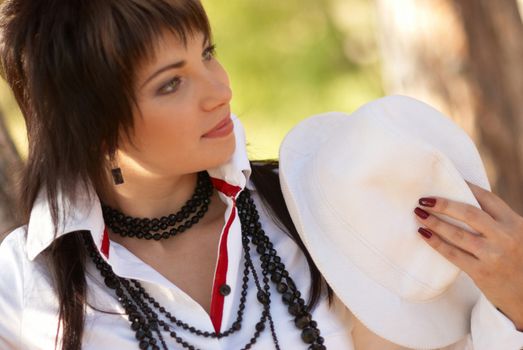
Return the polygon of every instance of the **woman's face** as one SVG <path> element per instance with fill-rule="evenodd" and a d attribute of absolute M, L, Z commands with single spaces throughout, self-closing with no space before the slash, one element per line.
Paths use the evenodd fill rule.
<path fill-rule="evenodd" d="M 232 94 L 227 73 L 215 57 L 209 42 L 203 42 L 204 37 L 201 32 L 194 36 L 187 35 L 187 50 L 173 34 L 167 31 L 159 40 L 155 57 L 152 61 L 145 64 L 137 71 L 136 85 L 135 89 L 139 108 L 134 114 L 135 125 L 133 139 L 136 149 L 123 139 L 120 141 L 118 157 L 126 163 L 132 164 L 134 170 L 161 177 L 193 172 L 214 167 L 226 162 L 231 157 L 235 147 L 235 139 L 232 131 L 225 136 L 211 138 L 202 136 L 226 117 L 230 117 L 230 102 Z"/>

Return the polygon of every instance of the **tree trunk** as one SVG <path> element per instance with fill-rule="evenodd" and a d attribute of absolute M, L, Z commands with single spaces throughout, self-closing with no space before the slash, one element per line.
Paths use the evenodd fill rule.
<path fill-rule="evenodd" d="M 492 190 L 502 198 L 516 211 L 523 215 L 523 136 L 523 116 L 523 27 L 516 0 L 399 0 L 395 1 L 377 0 L 378 28 L 378 40 L 383 59 L 383 71 L 386 93 L 400 93 L 416 97 L 436 107 L 449 116 L 467 132 L 477 145 L 486 167 Z"/>
<path fill-rule="evenodd" d="M 470 70 L 475 93 L 476 122 L 480 125 L 480 140 L 496 164 L 497 180 L 496 184 L 498 193 L 519 213 L 523 215 L 523 23 L 515 0 L 460 0 L 454 3 L 463 22 L 468 41 Z"/>

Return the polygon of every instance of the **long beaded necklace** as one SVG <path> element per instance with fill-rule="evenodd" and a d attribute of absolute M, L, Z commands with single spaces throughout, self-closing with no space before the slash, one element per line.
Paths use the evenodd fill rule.
<path fill-rule="evenodd" d="M 289 314 L 293 316 L 297 328 L 301 330 L 301 339 L 308 345 L 307 349 L 318 350 L 326 349 L 316 321 L 312 320 L 311 314 L 307 311 L 304 300 L 269 239 L 263 230 L 259 221 L 259 216 L 249 190 L 245 187 L 236 200 L 237 208 L 241 223 L 242 243 L 245 258 L 241 296 L 236 319 L 228 330 L 221 332 L 211 332 L 198 329 L 176 318 L 147 293 L 138 280 L 121 278 L 114 273 L 111 267 L 101 256 L 92 239 L 91 234 L 83 235 L 90 256 L 103 277 L 106 285 L 115 291 L 118 300 L 124 308 L 130 322 L 130 328 L 134 331 L 140 349 L 168 349 L 159 328 L 167 332 L 179 344 L 184 348 L 194 350 L 198 348 L 184 340 L 167 320 L 159 319 L 158 313 L 153 310 L 151 306 L 177 326 L 194 334 L 205 337 L 221 338 L 241 330 L 246 298 L 248 291 L 249 269 L 253 276 L 257 290 L 257 299 L 263 305 L 260 320 L 256 323 L 254 334 L 250 340 L 242 349 L 250 349 L 265 328 L 265 324 L 268 319 L 275 349 L 280 349 L 270 311 L 270 294 L 269 279 L 276 285 L 276 289 L 282 296 L 282 302 L 287 306 Z M 120 225 L 134 231 L 136 238 L 155 239 L 167 238 L 183 230 L 166 231 L 162 234 L 140 234 L 133 225 L 166 230 L 168 226 L 162 227 L 162 223 L 169 225 L 180 220 L 171 220 L 177 217 L 188 217 L 186 208 L 185 214 L 176 213 L 160 219 L 142 219 L 129 217 L 103 204 L 107 224 Z M 198 174 L 198 183 L 191 204 L 184 205 L 193 209 L 201 202 L 205 213 L 212 190 L 212 184 L 206 170 Z M 261 285 L 250 255 L 249 242 L 254 245 L 261 261 L 263 286 Z M 179 227 L 188 228 L 202 217 L 194 215 L 197 219 L 189 219 Z M 129 236 L 129 231 L 120 230 L 120 234 Z"/>

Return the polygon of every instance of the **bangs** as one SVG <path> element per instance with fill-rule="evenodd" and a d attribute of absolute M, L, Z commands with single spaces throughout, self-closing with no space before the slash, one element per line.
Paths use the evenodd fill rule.
<path fill-rule="evenodd" d="M 189 36 L 193 36 L 198 33 L 202 33 L 204 37 L 204 42 L 212 42 L 212 34 L 208 18 L 199 0 L 150 0 L 114 1 L 100 0 L 111 7 L 112 22 L 114 26 L 112 35 L 109 35 L 108 45 L 102 49 L 109 53 L 116 37 L 120 47 L 117 60 L 126 63 L 127 68 L 136 71 L 137 66 L 152 59 L 155 51 L 155 45 L 165 30 L 171 31 L 186 49 Z"/>
<path fill-rule="evenodd" d="M 202 6 L 199 1 L 191 0 L 142 0 L 140 1 L 116 2 L 116 4 L 111 4 L 114 21 L 116 27 L 120 38 L 123 42 L 127 43 L 126 47 L 136 54 L 136 58 L 146 59 L 150 59 L 154 50 L 153 45 L 162 34 L 163 30 L 168 29 L 180 40 L 185 48 L 187 45 L 187 36 L 195 34 L 199 32 L 203 34 L 206 42 L 212 40 L 211 28 L 206 14 Z"/>

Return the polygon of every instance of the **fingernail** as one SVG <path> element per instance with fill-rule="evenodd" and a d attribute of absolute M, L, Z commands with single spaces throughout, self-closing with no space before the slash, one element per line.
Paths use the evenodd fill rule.
<path fill-rule="evenodd" d="M 418 232 L 424 236 L 424 237 L 428 239 L 429 238 L 432 236 L 432 232 L 431 232 L 428 230 L 422 227 L 421 226 L 418 230 Z"/>
<path fill-rule="evenodd" d="M 435 203 L 436 203 L 436 199 L 431 197 L 423 197 L 419 199 L 419 204 L 423 206 L 430 207 L 434 207 Z"/>
<path fill-rule="evenodd" d="M 416 207 L 414 211 L 415 212 L 417 216 L 421 217 L 422 219 L 426 219 L 429 215 L 429 213 L 422 209 L 418 207 Z"/>

